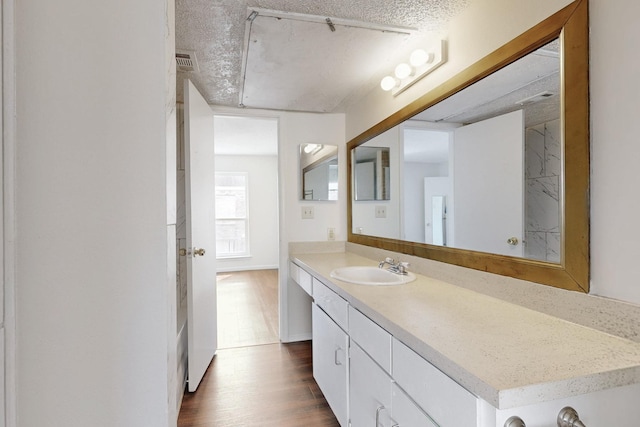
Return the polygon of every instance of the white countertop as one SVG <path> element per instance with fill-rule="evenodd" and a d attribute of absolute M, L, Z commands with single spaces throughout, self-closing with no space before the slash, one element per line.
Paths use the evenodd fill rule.
<path fill-rule="evenodd" d="M 468 390 L 499 409 L 506 409 L 640 382 L 640 343 L 621 338 L 418 274 L 414 282 L 396 286 L 364 286 L 339 281 L 331 278 L 330 273 L 333 269 L 353 265 L 377 265 L 376 261 L 348 252 L 337 253 L 291 254 L 293 261 L 335 291 L 351 304 Z"/>

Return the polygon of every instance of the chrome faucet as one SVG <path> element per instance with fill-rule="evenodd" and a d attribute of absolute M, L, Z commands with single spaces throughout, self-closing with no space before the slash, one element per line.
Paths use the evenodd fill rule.
<path fill-rule="evenodd" d="M 384 265 L 388 264 L 388 265 L 392 266 L 396 265 L 393 263 L 395 262 L 392 258 L 388 257 L 387 258 L 379 263 L 379 268 L 383 268 L 384 266 Z"/>
<path fill-rule="evenodd" d="M 389 265 L 387 270 L 394 273 L 402 275 L 407 275 L 407 268 L 410 264 L 407 262 L 402 262 L 398 261 L 397 264 L 392 258 L 388 257 L 379 263 L 379 268 L 383 268 L 385 265 Z"/>

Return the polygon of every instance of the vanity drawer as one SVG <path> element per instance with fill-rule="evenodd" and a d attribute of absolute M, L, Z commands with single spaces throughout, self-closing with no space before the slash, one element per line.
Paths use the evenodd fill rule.
<path fill-rule="evenodd" d="M 389 333 L 353 307 L 349 306 L 349 332 L 350 338 L 356 342 L 360 347 L 388 373 L 391 373 L 391 341 L 392 337 Z"/>
<path fill-rule="evenodd" d="M 312 278 L 313 286 L 313 296 L 316 304 L 320 307 L 344 330 L 348 330 L 348 302 L 341 297 L 321 282 L 315 278 Z"/>
<path fill-rule="evenodd" d="M 477 398 L 465 389 L 406 346 L 394 338 L 393 343 L 393 377 L 400 387 L 407 392 L 418 405 L 441 427 L 477 426 Z"/>
<path fill-rule="evenodd" d="M 289 262 L 289 274 L 292 280 L 296 282 L 307 294 L 312 295 L 312 276 L 293 262 Z"/>

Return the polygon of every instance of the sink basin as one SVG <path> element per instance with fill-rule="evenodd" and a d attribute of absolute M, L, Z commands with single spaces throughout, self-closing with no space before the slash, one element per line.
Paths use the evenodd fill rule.
<path fill-rule="evenodd" d="M 411 282 L 415 279 L 415 275 L 409 272 L 405 275 L 396 274 L 384 269 L 370 266 L 352 266 L 334 269 L 329 275 L 333 278 L 346 282 L 363 285 L 371 285 L 375 286 L 388 285 L 398 285 Z"/>

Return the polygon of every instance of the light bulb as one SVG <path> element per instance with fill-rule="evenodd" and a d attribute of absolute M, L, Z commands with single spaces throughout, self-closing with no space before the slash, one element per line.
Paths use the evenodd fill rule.
<path fill-rule="evenodd" d="M 406 78 L 410 76 L 413 70 L 412 71 L 412 67 L 405 63 L 400 63 L 395 69 L 395 76 L 401 80 Z"/>
<path fill-rule="evenodd" d="M 381 85 L 380 83 L 381 88 L 385 91 L 389 91 L 394 88 L 397 84 L 397 80 L 394 77 L 390 76 L 385 76 L 381 81 Z"/>
<path fill-rule="evenodd" d="M 410 56 L 410 62 L 414 67 L 418 67 L 433 61 L 433 54 L 426 51 L 422 49 L 416 49 Z"/>
<path fill-rule="evenodd" d="M 307 144 L 304 149 L 304 152 L 308 154 L 312 153 L 318 146 L 318 144 L 313 144 L 309 143 L 311 144 Z"/>

